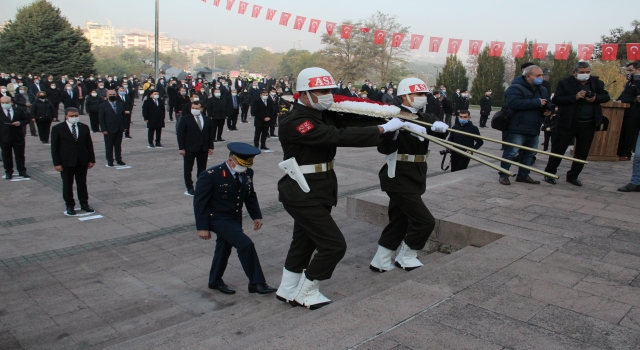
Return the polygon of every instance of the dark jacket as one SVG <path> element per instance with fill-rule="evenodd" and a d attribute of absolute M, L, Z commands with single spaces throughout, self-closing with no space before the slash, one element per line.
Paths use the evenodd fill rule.
<path fill-rule="evenodd" d="M 86 124 L 80 123 L 77 124 L 78 130 L 78 140 L 76 141 L 72 134 L 70 129 L 65 121 L 53 126 L 51 130 L 51 153 L 54 166 L 73 167 L 79 165 L 86 166 L 90 163 L 96 163 L 90 128 Z"/>
<path fill-rule="evenodd" d="M 233 97 L 230 93 L 230 95 L 226 96 L 227 105 L 226 106 L 227 112 L 227 116 L 230 117 L 237 115 L 238 110 L 240 106 L 239 99 L 238 101 L 238 96 Z M 233 99 L 235 98 L 236 100 L 236 106 L 234 109 Z"/>
<path fill-rule="evenodd" d="M 476 149 L 476 150 L 480 148 L 484 143 L 482 139 L 470 136 L 452 132 L 449 135 L 448 140 L 457 144 Z M 478 127 L 474 125 L 471 121 L 469 121 L 464 125 L 457 123 L 453 126 L 452 129 L 469 133 L 477 135 L 481 135 L 480 134 Z M 457 153 L 452 153 L 452 157 L 455 154 L 457 157 Z"/>
<path fill-rule="evenodd" d="M 250 96 L 249 92 L 243 92 L 238 95 L 241 105 L 248 106 L 251 104 L 251 94 Z"/>
<path fill-rule="evenodd" d="M 90 95 L 85 99 L 85 109 L 90 113 L 98 113 L 100 105 L 104 102 L 99 96 L 94 97 Z"/>
<path fill-rule="evenodd" d="M 72 90 L 71 89 L 72 96 L 69 95 L 69 91 L 65 89 L 61 94 L 62 102 L 64 106 L 65 109 L 71 107 L 77 108 L 78 106 L 78 96 L 76 92 Z"/>
<path fill-rule="evenodd" d="M 511 114 L 511 119 L 508 130 L 511 133 L 533 136 L 540 134 L 540 128 L 544 118 L 543 114 L 545 109 L 542 105 L 540 99 L 550 99 L 547 90 L 541 86 L 534 86 L 528 83 L 523 76 L 519 76 L 513 79 L 512 85 L 506 90 L 505 94 L 506 104 Z"/>
<path fill-rule="evenodd" d="M 32 104 L 30 108 L 31 116 L 38 122 L 48 121 L 52 121 L 55 116 L 56 116 L 56 112 L 54 106 L 47 98 L 44 102 L 37 98 Z"/>
<path fill-rule="evenodd" d="M 262 100 L 254 102 L 251 106 L 252 112 L 255 117 L 254 120 L 254 127 L 261 127 L 270 126 L 272 121 L 275 118 L 273 101 L 269 97 L 265 104 Z M 270 118 L 270 121 L 265 121 L 265 118 Z"/>
<path fill-rule="evenodd" d="M 122 102 L 123 102 L 125 111 L 131 112 L 128 114 L 130 114 L 133 109 L 133 99 L 126 95 L 125 94 L 124 101 L 122 96 L 118 94 L 118 100 Z"/>
<path fill-rule="evenodd" d="M 624 111 L 624 116 L 628 118 L 635 118 L 637 122 L 636 127 L 640 129 L 640 102 L 638 102 L 637 98 L 640 94 L 640 86 L 638 87 L 632 82 L 627 82 L 623 91 L 618 100 L 624 103 L 629 103 L 631 106 Z"/>
<path fill-rule="evenodd" d="M 142 113 L 144 121 L 145 120 L 147 128 L 165 128 L 165 106 L 163 102 L 158 98 L 158 105 L 151 97 L 143 102 L 142 109 Z"/>
<path fill-rule="evenodd" d="M 445 97 L 440 101 L 441 103 L 442 109 L 445 114 L 453 114 L 453 106 L 452 101 Z"/>
<path fill-rule="evenodd" d="M 488 98 L 486 95 L 481 98 L 479 103 L 480 105 L 480 114 L 483 115 L 490 115 L 492 110 L 492 98 L 489 96 Z"/>
<path fill-rule="evenodd" d="M 191 100 L 190 99 L 187 95 L 184 95 L 178 94 L 174 103 L 176 110 L 180 112 L 184 112 L 188 113 L 189 111 L 184 108 L 183 105 L 188 104 L 190 104 Z"/>
<path fill-rule="evenodd" d="M 207 116 L 213 119 L 219 120 L 227 118 L 227 101 L 225 97 L 222 96 L 218 98 L 212 96 L 207 102 L 206 108 L 207 112 Z"/>
<path fill-rule="evenodd" d="M 11 120 L 7 116 L 4 109 L 0 108 L 0 143 L 10 143 L 16 145 L 24 145 L 25 141 L 25 137 L 22 130 L 22 126 L 28 124 L 29 120 L 25 112 L 12 106 L 13 110 L 12 111 L 13 114 Z M 15 122 L 20 122 L 20 126 L 15 126 L 8 124 Z"/>
<path fill-rule="evenodd" d="M 588 102 L 584 99 L 576 100 L 576 94 L 582 90 L 582 85 L 573 75 L 560 81 L 556 88 L 556 92 L 553 98 L 553 102 L 558 108 L 556 116 L 556 123 L 559 128 L 570 128 L 577 123 L 578 116 L 583 105 Z M 608 102 L 610 99 L 609 93 L 604 89 L 604 83 L 595 76 L 591 76 L 585 85 L 589 84 L 592 92 L 596 95 L 595 100 L 592 104 L 593 119 L 597 129 L 602 123 L 602 108 L 599 104 Z"/>
<path fill-rule="evenodd" d="M 203 123 L 203 127 L 201 131 L 195 118 L 192 114 L 186 114 L 181 117 L 181 120 L 178 126 L 177 135 L 179 150 L 184 150 L 190 152 L 204 152 L 214 148 L 214 141 L 215 137 L 213 124 L 210 118 L 201 116 Z"/>
<path fill-rule="evenodd" d="M 47 99 L 52 103 L 55 105 L 59 104 L 62 100 L 62 98 L 60 90 L 56 88 L 57 89 L 52 89 L 49 87 L 44 91 L 46 91 Z"/>
<path fill-rule="evenodd" d="M 35 101 L 35 96 L 28 93 L 24 94 L 16 93 L 15 97 L 14 98 L 14 103 L 17 107 L 18 108 L 30 114 L 30 108 L 25 105 L 28 103 L 33 104 L 34 99 Z"/>
<path fill-rule="evenodd" d="M 99 110 L 99 119 L 101 133 L 102 132 L 106 131 L 110 134 L 118 133 L 119 132 L 123 132 L 126 128 L 124 124 L 124 105 L 121 101 L 117 100 L 115 101 L 116 105 L 117 113 L 113 109 L 110 101 L 106 101 L 101 104 Z"/>

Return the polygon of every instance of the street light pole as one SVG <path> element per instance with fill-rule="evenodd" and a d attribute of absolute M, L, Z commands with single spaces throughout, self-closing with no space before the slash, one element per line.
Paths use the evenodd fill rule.
<path fill-rule="evenodd" d="M 155 3 L 156 3 L 155 8 L 155 58 L 154 56 L 155 64 L 155 81 L 157 81 L 159 77 L 159 22 L 159 0 L 156 0 Z"/>

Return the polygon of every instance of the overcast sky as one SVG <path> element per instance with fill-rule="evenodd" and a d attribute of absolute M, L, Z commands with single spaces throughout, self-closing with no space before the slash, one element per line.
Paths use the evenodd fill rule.
<path fill-rule="evenodd" d="M 278 51 L 286 51 L 293 47 L 293 41 L 302 40 L 302 48 L 314 51 L 321 48 L 320 33 L 324 31 L 326 20 L 340 24 L 343 20 L 359 20 L 377 11 L 396 16 L 402 24 L 410 27 L 410 33 L 425 35 L 425 40 L 416 54 L 428 56 L 428 36 L 444 37 L 445 42 L 434 61 L 440 61 L 445 55 L 447 38 L 464 39 L 461 48 L 468 48 L 468 40 L 506 41 L 505 49 L 511 49 L 511 42 L 522 41 L 527 38 L 550 44 L 549 48 L 553 49 L 553 44 L 571 41 L 575 44 L 595 43 L 612 28 L 623 26 L 627 31 L 633 19 L 640 19 L 636 0 L 617 0 L 613 2 L 590 0 L 575 1 L 559 0 L 524 1 L 520 0 L 467 0 L 445 1 L 405 0 L 326 0 L 322 1 L 280 0 L 247 0 L 249 6 L 244 16 L 237 13 L 240 0 L 236 0 L 231 11 L 225 10 L 226 0 L 221 0 L 220 7 L 213 6 L 213 0 L 160 0 L 160 22 L 161 32 L 172 37 L 214 43 L 221 45 L 270 47 Z M 82 25 L 89 20 L 101 23 L 109 21 L 116 28 L 137 28 L 154 31 L 154 0 L 50 0 L 75 25 Z M 32 2 L 28 0 L 3 0 L 0 22 L 14 18 L 18 8 Z M 308 33 L 309 18 L 323 19 L 318 34 Z M 293 22 L 297 14 L 308 18 L 302 31 L 293 30 Z M 278 22 L 282 11 L 293 14 L 288 27 L 280 26 Z M 251 18 L 251 9 L 254 4 L 263 6 L 259 19 Z M 267 7 L 278 11 L 273 21 L 265 20 Z"/>

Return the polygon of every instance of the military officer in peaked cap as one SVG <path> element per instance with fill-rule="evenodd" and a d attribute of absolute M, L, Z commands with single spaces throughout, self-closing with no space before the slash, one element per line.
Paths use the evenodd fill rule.
<path fill-rule="evenodd" d="M 230 151 L 228 159 L 223 163 L 210 168 L 200 174 L 196 184 L 194 200 L 194 210 L 196 225 L 200 238 L 207 240 L 211 238 L 211 230 L 217 235 L 216 246 L 211 267 L 208 286 L 212 289 L 216 289 L 225 294 L 234 294 L 235 290 L 226 285 L 222 279 L 232 248 L 236 249 L 243 269 L 249 280 L 248 293 L 268 294 L 277 291 L 266 283 L 260 264 L 254 244 L 242 229 L 242 208 L 244 203 L 250 216 L 254 222 L 253 230 L 259 230 L 262 226 L 262 217 L 256 194 L 254 190 L 252 165 L 254 157 L 261 153 L 259 149 L 244 143 L 234 142 L 227 146 Z"/>

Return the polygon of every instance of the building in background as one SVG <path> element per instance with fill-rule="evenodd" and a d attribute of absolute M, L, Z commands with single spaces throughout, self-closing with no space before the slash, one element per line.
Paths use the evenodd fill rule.
<path fill-rule="evenodd" d="M 122 46 L 125 48 L 144 48 L 154 50 L 155 42 L 155 36 L 151 34 L 130 33 L 122 35 L 121 40 Z M 159 52 L 166 53 L 174 51 L 179 51 L 179 47 L 178 42 L 176 39 L 163 36 L 159 36 Z"/>
<path fill-rule="evenodd" d="M 109 47 L 118 45 L 117 44 L 114 28 L 110 25 L 105 25 L 90 21 L 86 21 L 83 29 L 83 33 L 91 43 L 93 47 L 101 46 L 102 47 L 108 46 Z"/>

